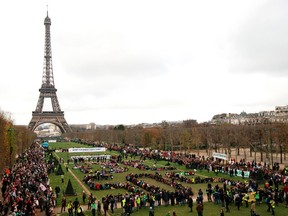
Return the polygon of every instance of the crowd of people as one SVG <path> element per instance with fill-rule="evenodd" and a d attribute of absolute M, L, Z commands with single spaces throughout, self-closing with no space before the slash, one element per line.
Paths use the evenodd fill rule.
<path fill-rule="evenodd" d="M 124 215 L 129 215 L 141 208 L 148 208 L 152 216 L 155 206 L 166 205 L 188 205 L 192 212 L 193 206 L 193 194 L 192 187 L 185 187 L 180 182 L 184 182 L 189 184 L 204 183 L 208 186 L 196 192 L 195 208 L 199 215 L 204 212 L 204 197 L 206 193 L 207 201 L 219 205 L 229 213 L 231 205 L 236 205 L 238 210 L 242 208 L 251 208 L 251 215 L 256 215 L 258 204 L 263 203 L 267 205 L 267 210 L 274 215 L 277 204 L 283 202 L 288 209 L 288 183 L 287 179 L 288 169 L 280 170 L 279 163 L 270 164 L 253 162 L 248 162 L 243 159 L 238 162 L 224 163 L 208 157 L 198 157 L 192 154 L 176 153 L 172 152 L 137 148 L 130 145 L 123 146 L 109 145 L 108 149 L 121 152 L 121 157 L 108 159 L 104 158 L 94 159 L 97 163 L 115 173 L 127 171 L 117 164 L 121 162 L 124 166 L 129 166 L 143 170 L 152 170 L 156 173 L 127 174 L 125 183 L 100 183 L 99 181 L 107 178 L 102 178 L 104 168 L 92 175 L 85 176 L 83 180 L 92 190 L 108 190 L 114 188 L 126 189 L 127 193 L 115 195 L 108 195 L 97 201 L 95 197 L 91 194 L 88 199 L 88 208 L 92 210 L 92 215 L 96 215 L 96 209 L 103 210 L 105 215 L 110 207 L 112 213 L 117 206 L 120 202 Z M 37 211 L 44 212 L 48 216 L 54 214 L 53 209 L 56 204 L 56 196 L 49 184 L 48 173 L 54 172 L 56 165 L 54 160 L 46 160 L 44 150 L 40 144 L 36 142 L 18 158 L 13 168 L 6 168 L 2 176 L 2 198 L 0 202 L 0 215 L 36 215 Z M 227 174 L 227 178 L 205 178 L 193 176 L 194 171 L 180 172 L 175 172 L 173 166 L 151 167 L 143 163 L 147 158 L 156 161 L 163 160 L 168 162 L 186 166 L 190 169 L 204 169 L 217 173 L 221 172 Z M 80 212 L 79 202 L 66 201 L 64 197 L 60 206 L 66 207 L 71 214 Z M 175 191 L 168 191 L 156 185 L 145 182 L 145 178 L 149 178 L 166 185 L 173 187 Z M 250 172 L 249 178 L 240 181 L 233 180 L 233 176 L 237 175 L 238 170 Z M 257 182 L 261 171 L 262 180 L 266 182 L 262 188 Z M 89 173 L 90 167 L 81 165 L 80 169 L 85 173 Z M 158 173 L 166 169 L 166 175 Z M 136 160 L 134 156 L 139 156 L 141 160 Z M 127 160 L 129 156 L 134 160 Z"/>
<path fill-rule="evenodd" d="M 53 209 L 55 206 L 55 202 L 56 198 L 49 184 L 49 182 L 45 156 L 43 149 L 39 143 L 36 142 L 31 145 L 30 149 L 26 150 L 17 160 L 17 163 L 11 168 L 6 168 L 2 176 L 2 186 L 1 190 L 2 194 L 2 199 L 0 202 L 0 215 L 32 215 L 30 216 L 36 215 L 36 211 L 46 212 L 46 216 L 53 215 Z"/>
<path fill-rule="evenodd" d="M 122 163 L 123 165 L 132 167 L 137 169 L 145 171 L 144 170 L 160 171 L 169 170 L 175 170 L 176 168 L 169 165 L 170 166 L 163 166 L 157 167 L 154 163 L 152 167 L 146 164 L 145 164 L 143 160 L 123 160 Z"/>
<path fill-rule="evenodd" d="M 207 170 L 207 172 L 215 172 L 215 177 L 211 178 L 202 178 L 198 176 L 191 176 L 167 170 L 166 175 L 160 178 L 157 174 L 143 174 L 143 178 L 150 177 L 163 183 L 167 183 L 173 186 L 173 183 L 177 181 L 194 184 L 195 183 L 206 183 L 207 187 L 197 195 L 196 202 L 196 209 L 202 212 L 204 207 L 203 200 L 203 194 L 207 194 L 207 201 L 214 202 L 215 205 L 221 205 L 228 212 L 232 204 L 237 206 L 238 210 L 243 206 L 248 207 L 248 203 L 251 204 L 251 211 L 256 216 L 256 206 L 264 202 L 267 206 L 267 211 L 275 212 L 275 207 L 279 203 L 284 203 L 288 208 L 288 184 L 287 180 L 288 172 L 288 168 L 280 169 L 279 163 L 270 164 L 265 162 L 247 161 L 244 158 L 238 161 L 234 160 L 228 161 L 218 160 L 208 157 L 198 156 L 191 154 L 179 153 L 167 151 L 153 150 L 146 148 L 142 149 L 129 145 L 122 146 L 105 144 L 105 147 L 111 150 L 118 151 L 125 160 L 123 161 L 124 165 L 130 166 L 144 171 L 150 168 L 142 162 L 148 159 L 154 161 L 158 161 L 162 160 L 168 163 L 175 163 L 179 165 L 184 165 L 187 169 Z M 126 179 L 142 189 L 145 184 L 145 180 L 134 174 L 129 174 Z M 128 197 L 127 203 L 131 206 L 137 206 L 136 197 L 137 194 Z M 156 190 L 160 191 L 162 189 L 152 186 L 152 190 L 145 188 L 145 190 L 152 194 L 152 197 L 157 194 Z M 185 196 L 184 202 L 191 206 L 191 199 L 189 202 L 189 196 Z M 243 178 L 243 181 L 233 180 L 235 175 Z M 218 177 L 218 173 L 224 173 L 228 178 Z M 264 187 L 259 186 L 257 182 L 266 182 Z M 130 212 L 132 208 L 125 207 L 125 211 Z M 162 194 L 159 203 L 163 202 L 164 198 Z M 167 204 L 172 204 L 176 202 L 168 200 Z M 140 157 L 140 160 L 136 160 L 136 156 Z M 129 157 L 134 160 L 128 160 Z M 212 187 L 216 182 L 216 186 Z M 154 204 L 157 203 L 156 198 Z M 138 196 L 141 196 L 141 192 Z M 246 176 L 247 171 L 248 175 Z"/>

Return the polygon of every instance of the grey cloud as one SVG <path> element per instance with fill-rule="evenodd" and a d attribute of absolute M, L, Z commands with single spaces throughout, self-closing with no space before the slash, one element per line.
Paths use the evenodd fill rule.
<path fill-rule="evenodd" d="M 232 57 L 230 71 L 248 72 L 264 72 L 280 75 L 286 75 L 288 70 L 288 24 L 288 12 L 287 14 L 288 5 L 288 1 L 269 1 L 258 10 L 239 30 L 239 35 L 232 39 Z"/>
<path fill-rule="evenodd" d="M 76 75 L 78 74 L 87 78 L 92 78 L 111 76 L 117 76 L 133 78 L 133 77 L 140 78 L 138 77 L 156 76 L 154 75 L 165 73 L 166 69 L 164 65 L 161 61 L 153 60 L 135 60 L 113 61 L 106 61 L 100 62 L 95 59 L 95 62 L 89 61 L 82 61 L 82 63 L 78 65 L 79 62 L 74 64 L 73 67 L 69 68 L 70 73 Z"/>

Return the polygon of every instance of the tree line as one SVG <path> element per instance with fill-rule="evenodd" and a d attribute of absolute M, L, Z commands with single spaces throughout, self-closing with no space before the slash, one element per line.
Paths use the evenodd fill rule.
<path fill-rule="evenodd" d="M 7 167 L 12 167 L 19 156 L 22 153 L 27 149 L 35 138 L 35 134 L 30 131 L 26 126 L 17 126 L 13 124 L 13 120 L 11 119 L 11 115 L 8 113 L 0 110 L 0 150 L 1 148 L 0 155 L 0 172 L 2 173 L 3 170 Z"/>
<path fill-rule="evenodd" d="M 206 150 L 208 155 L 212 155 L 212 152 L 217 152 L 221 151 L 231 157 L 232 149 L 239 156 L 241 149 L 249 149 L 246 156 L 256 157 L 256 153 L 260 154 L 261 161 L 266 161 L 275 162 L 275 154 L 279 163 L 283 163 L 286 157 L 288 142 L 288 124 L 283 123 L 244 125 L 220 124 L 222 125 L 200 124 L 187 124 L 187 122 L 172 126 L 163 121 L 162 126 L 146 128 L 137 126 L 135 127 L 127 127 L 120 125 L 106 129 L 100 129 L 78 132 L 73 132 L 67 135 L 72 139 L 76 137 L 84 140 L 96 142 L 102 142 L 114 144 L 130 144 L 141 147 L 150 147 L 156 149 L 178 151 L 186 152 L 198 150 Z"/>

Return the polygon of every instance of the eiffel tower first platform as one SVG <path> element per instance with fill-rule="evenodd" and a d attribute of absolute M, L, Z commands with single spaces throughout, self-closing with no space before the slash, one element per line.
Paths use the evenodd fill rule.
<path fill-rule="evenodd" d="M 44 59 L 43 68 L 42 85 L 39 90 L 40 94 L 36 108 L 36 110 L 32 112 L 32 118 L 28 126 L 29 129 L 33 131 L 40 125 L 44 123 L 51 123 L 58 126 L 62 133 L 72 132 L 64 117 L 64 111 L 61 111 L 56 92 L 58 90 L 55 88 L 54 81 L 52 63 L 51 41 L 50 32 L 51 20 L 48 16 L 48 10 L 47 15 L 44 21 L 45 29 L 45 36 Z M 44 99 L 48 99 L 51 98 L 52 110 L 54 111 L 43 111 Z"/>

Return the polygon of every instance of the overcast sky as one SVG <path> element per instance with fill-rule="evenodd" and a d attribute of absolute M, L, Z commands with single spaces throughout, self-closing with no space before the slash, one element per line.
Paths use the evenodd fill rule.
<path fill-rule="evenodd" d="M 198 1 L 164 0 L 98 1 L 94 0 L 78 1 L 69 0 L 32 1 L 13 0 L 0 2 L 1 33 L 0 38 L 1 77 L 0 92 L 0 109 L 11 113 L 16 124 L 28 124 L 36 107 L 39 95 L 43 70 L 46 5 L 49 5 L 49 16 L 52 22 L 51 31 L 52 56 L 55 85 L 60 106 L 69 124 L 81 124 L 93 122 L 97 124 L 132 124 L 195 119 L 199 122 L 208 121 L 216 114 L 223 113 L 257 112 L 265 110 L 274 110 L 276 105 L 288 105 L 288 1 L 245 0 L 240 1 L 224 0 Z M 51 110 L 51 105 L 47 98 L 44 103 L 46 112 Z"/>

